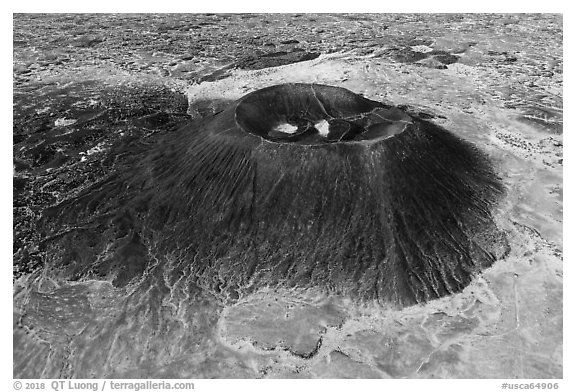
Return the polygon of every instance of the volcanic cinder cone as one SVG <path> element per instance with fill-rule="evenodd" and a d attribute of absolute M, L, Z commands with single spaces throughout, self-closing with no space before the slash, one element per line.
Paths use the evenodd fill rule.
<path fill-rule="evenodd" d="M 246 95 L 215 116 L 182 128 L 163 142 L 137 155 L 131 165 L 119 167 L 115 175 L 85 190 L 82 194 L 48 210 L 42 224 L 52 233 L 77 233 L 53 236 L 62 252 L 56 267 L 75 278 L 94 275 L 115 277 L 119 286 L 140 275 L 151 262 L 160 263 L 165 259 L 175 260 L 174 272 L 196 275 L 198 284 L 215 292 L 238 294 L 266 286 L 317 287 L 363 299 L 374 299 L 404 305 L 426 301 L 463 290 L 475 274 L 502 256 L 506 241 L 492 220 L 492 210 L 504 191 L 486 156 L 477 148 L 436 125 L 396 108 L 364 98 L 342 88 L 311 84 L 286 84 L 263 89 Z M 70 227 L 94 227 L 108 243 L 98 258 L 85 256 L 75 242 L 79 234 Z"/>

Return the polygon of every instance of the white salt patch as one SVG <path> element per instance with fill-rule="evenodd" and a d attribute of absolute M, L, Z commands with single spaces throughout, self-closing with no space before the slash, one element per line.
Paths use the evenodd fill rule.
<path fill-rule="evenodd" d="M 289 134 L 293 134 L 294 133 L 297 131 L 298 127 L 287 123 L 283 123 L 285 124 L 280 124 L 273 129 L 274 131 L 281 132 Z"/>
<path fill-rule="evenodd" d="M 72 119 L 60 118 L 54 121 L 56 122 L 54 123 L 55 127 L 61 127 L 71 125 L 77 122 L 79 120 L 75 119 Z"/>
<path fill-rule="evenodd" d="M 431 52 L 433 49 L 427 46 L 423 45 L 417 45 L 415 46 L 411 46 L 412 51 L 416 52 L 425 53 Z"/>
<path fill-rule="evenodd" d="M 319 133 L 321 136 L 326 137 L 329 133 L 329 123 L 325 120 L 323 120 L 315 124 L 315 128 L 319 131 Z"/>
<path fill-rule="evenodd" d="M 80 154 L 82 156 L 81 161 L 83 161 L 85 160 L 85 156 L 89 156 L 94 154 L 97 153 L 104 151 L 104 143 L 99 143 L 99 144 L 88 150 L 84 152 L 79 152 L 79 156 Z"/>
<path fill-rule="evenodd" d="M 96 153 L 104 151 L 103 150 L 103 146 L 100 144 L 98 144 L 98 145 L 92 148 L 86 152 L 87 155 L 91 155 Z"/>

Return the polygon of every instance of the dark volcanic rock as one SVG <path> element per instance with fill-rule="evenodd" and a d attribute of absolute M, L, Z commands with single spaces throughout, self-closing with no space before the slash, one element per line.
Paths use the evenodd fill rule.
<path fill-rule="evenodd" d="M 493 263 L 505 250 L 505 240 L 491 219 L 491 209 L 504 191 L 487 158 L 479 150 L 434 124 L 340 88 L 318 85 L 293 84 L 271 87 L 246 95 L 217 115 L 193 123 L 171 134 L 161 143 L 134 155 L 133 161 L 71 199 L 46 210 L 41 223 L 54 257 L 54 267 L 67 277 L 110 276 L 121 286 L 140 275 L 152 259 L 161 259 L 171 254 L 177 260 L 173 279 L 177 279 L 183 268 L 190 271 L 199 285 L 215 293 L 248 292 L 263 286 L 313 286 L 368 299 L 374 298 L 404 305 L 425 301 L 459 291 L 468 284 L 474 274 Z"/>
<path fill-rule="evenodd" d="M 456 56 L 452 54 L 442 51 L 434 51 L 427 53 L 430 55 L 434 57 L 434 59 L 435 59 L 444 64 L 452 64 L 457 62 L 459 58 Z"/>
<path fill-rule="evenodd" d="M 262 55 L 249 57 L 241 60 L 237 63 L 237 67 L 243 69 L 251 69 L 253 70 L 279 66 L 304 61 L 312 60 L 320 56 L 320 53 L 316 52 L 307 52 L 303 50 L 295 50 L 290 52 L 279 52 L 269 53 Z"/>
<path fill-rule="evenodd" d="M 410 63 L 418 61 L 429 57 L 428 54 L 414 51 L 409 47 L 405 47 L 400 49 L 396 48 L 391 51 L 391 57 L 395 60 L 399 62 L 406 63 Z"/>
<path fill-rule="evenodd" d="M 42 240 L 35 226 L 42 210 L 55 202 L 76 194 L 85 186 L 98 181 L 110 173 L 114 166 L 135 151 L 135 139 L 143 142 L 155 133 L 169 132 L 188 120 L 186 97 L 163 86 L 138 83 L 133 85 L 111 86 L 92 80 L 79 82 L 68 81 L 62 85 L 50 84 L 37 86 L 34 100 L 24 94 L 15 94 L 15 101 L 20 107 L 14 114 L 14 260 L 14 272 L 16 277 L 31 272 L 41 265 L 38 250 Z M 90 252 L 90 246 L 82 252 Z M 30 261 L 30 255 L 34 255 L 34 261 Z"/>

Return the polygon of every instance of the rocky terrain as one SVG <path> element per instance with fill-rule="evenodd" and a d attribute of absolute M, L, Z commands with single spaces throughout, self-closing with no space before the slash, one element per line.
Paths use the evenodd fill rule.
<path fill-rule="evenodd" d="M 162 377 L 272 378 L 276 377 L 383 378 L 562 378 L 563 120 L 563 28 L 561 15 L 308 14 L 42 15 L 14 15 L 13 113 L 14 307 L 14 376 L 19 378 Z M 328 296 L 320 290 L 265 290 L 232 299 L 199 288 L 185 276 L 176 280 L 168 278 L 173 259 L 155 260 L 153 274 L 138 261 L 150 257 L 138 239 L 126 237 L 125 255 L 107 262 L 90 277 L 62 277 L 50 239 L 37 226 L 49 207 L 82 194 L 84 190 L 110 176 L 137 151 L 154 145 L 191 121 L 207 118 L 247 93 L 271 85 L 289 82 L 317 83 L 343 87 L 369 98 L 411 110 L 478 146 L 491 157 L 508 192 L 496 212 L 497 225 L 506 233 L 511 248 L 506 258 L 495 263 L 460 294 L 405 308 L 355 301 L 345 296 Z M 98 236 L 82 236 L 84 253 L 66 255 L 71 260 L 102 252 L 106 245 Z M 141 268 L 142 279 L 130 280 L 131 269 Z M 110 262 L 118 272 L 114 277 L 99 272 L 111 270 Z"/>

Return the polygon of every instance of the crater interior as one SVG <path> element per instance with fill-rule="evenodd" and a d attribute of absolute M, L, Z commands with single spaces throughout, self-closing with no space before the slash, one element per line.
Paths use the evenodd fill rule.
<path fill-rule="evenodd" d="M 284 84 L 259 90 L 245 97 L 236 108 L 236 121 L 243 130 L 272 142 L 283 143 L 294 143 L 308 145 L 314 144 L 371 141 L 386 139 L 402 132 L 413 123 L 411 117 L 398 108 L 386 106 L 379 102 L 370 100 L 339 87 L 309 84 Z"/>

